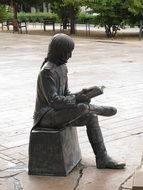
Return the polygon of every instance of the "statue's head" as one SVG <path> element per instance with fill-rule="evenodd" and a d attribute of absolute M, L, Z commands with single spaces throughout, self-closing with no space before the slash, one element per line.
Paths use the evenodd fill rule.
<path fill-rule="evenodd" d="M 71 57 L 73 49 L 74 49 L 74 43 L 73 39 L 69 36 L 65 34 L 61 33 L 54 35 L 50 42 L 48 51 L 47 60 L 56 64 L 56 65 L 60 65 L 66 63 L 69 58 Z"/>

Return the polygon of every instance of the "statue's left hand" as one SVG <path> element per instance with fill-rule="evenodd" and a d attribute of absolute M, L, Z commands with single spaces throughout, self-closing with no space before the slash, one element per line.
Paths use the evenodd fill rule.
<path fill-rule="evenodd" d="M 96 86 L 91 87 L 86 89 L 84 89 L 80 92 L 83 93 L 85 95 L 86 95 L 87 98 L 90 99 L 96 96 L 103 94 L 103 89 L 106 87 L 102 86 L 100 87 Z"/>

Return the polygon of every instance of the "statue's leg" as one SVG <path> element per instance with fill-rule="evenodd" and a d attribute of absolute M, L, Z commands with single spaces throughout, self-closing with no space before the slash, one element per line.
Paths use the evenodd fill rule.
<path fill-rule="evenodd" d="M 71 123 L 79 118 L 85 114 L 89 113 L 89 106 L 85 104 L 81 104 L 83 103 L 79 104 L 76 104 L 78 105 L 74 108 L 63 109 L 59 110 L 55 110 L 53 109 L 49 111 L 44 115 L 39 124 L 40 124 L 41 127 L 54 128 L 60 128 L 68 126 L 70 126 L 70 122 Z"/>
<path fill-rule="evenodd" d="M 102 169 L 102 168 L 119 169 L 123 169 L 125 167 L 125 163 L 118 163 L 115 161 L 109 156 L 108 156 L 106 148 L 104 142 L 100 126 L 99 125 L 98 119 L 97 116 L 90 114 L 89 114 L 87 122 L 87 134 L 92 147 L 94 152 L 96 156 L 96 162 L 97 168 Z"/>
<path fill-rule="evenodd" d="M 111 158 L 107 153 L 107 151 L 104 142 L 100 126 L 99 125 L 98 119 L 97 116 L 91 113 L 87 113 L 89 114 L 86 114 L 82 117 L 73 122 L 73 126 L 77 126 L 86 125 L 87 127 L 87 134 L 91 145 L 94 153 L 96 157 L 96 164 L 97 168 L 102 169 L 108 168 L 109 169 L 122 169 L 125 167 L 125 163 L 118 163 Z"/>

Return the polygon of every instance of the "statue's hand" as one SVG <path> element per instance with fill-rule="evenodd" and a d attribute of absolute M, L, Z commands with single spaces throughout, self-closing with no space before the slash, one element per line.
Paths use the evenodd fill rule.
<path fill-rule="evenodd" d="M 106 88 L 103 84 L 100 88 L 102 91 Z"/>
<path fill-rule="evenodd" d="M 87 99 L 90 99 L 96 96 L 103 94 L 103 90 L 105 87 L 104 86 L 98 87 L 99 86 L 95 86 L 87 89 L 83 89 L 82 92 L 81 90 L 82 94 L 86 95 Z"/>
<path fill-rule="evenodd" d="M 93 98 L 99 95 L 103 94 L 103 89 L 106 87 L 102 86 L 100 87 L 96 86 L 94 86 L 92 87 L 83 89 L 79 92 L 75 94 L 77 104 L 78 103 L 86 103 L 84 102 L 90 103 L 91 98 Z"/>
<path fill-rule="evenodd" d="M 75 99 L 76 97 L 76 102 L 79 103 L 90 103 L 90 99 L 88 99 L 86 95 L 81 93 L 77 93 L 79 94 L 76 94 Z"/>

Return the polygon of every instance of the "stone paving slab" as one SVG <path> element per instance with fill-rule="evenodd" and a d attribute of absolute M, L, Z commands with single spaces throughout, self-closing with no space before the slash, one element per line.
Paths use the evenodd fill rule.
<path fill-rule="evenodd" d="M 74 39 L 76 44 L 72 59 L 70 59 L 68 64 L 69 68 L 69 85 L 72 92 L 78 91 L 82 88 L 88 87 L 92 85 L 106 86 L 104 94 L 92 100 L 93 103 L 107 105 L 112 105 L 117 107 L 118 111 L 117 115 L 111 118 L 99 117 L 100 124 L 102 129 L 106 145 L 109 152 L 116 159 L 125 161 L 127 164 L 127 168 L 121 171 L 103 170 L 96 169 L 94 156 L 86 135 L 86 127 L 78 128 L 78 133 L 82 156 L 82 165 L 78 166 L 68 177 L 49 177 L 27 176 L 28 148 L 29 136 L 32 125 L 32 117 L 35 103 L 36 81 L 40 66 L 47 52 L 47 47 L 51 37 L 47 36 L 4 33 L 0 32 L 0 190 L 22 190 L 37 190 L 41 189 L 60 190 L 69 189 L 87 190 L 98 189 L 102 190 L 131 189 L 132 177 L 136 168 L 140 166 L 142 157 L 143 147 L 143 129 L 142 124 L 143 112 L 142 108 L 143 104 L 143 66 L 142 61 L 143 41 L 129 41 L 101 40 L 75 37 Z"/>

